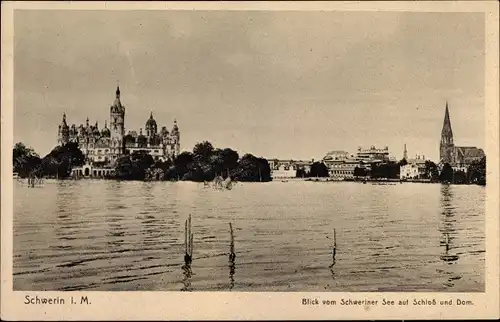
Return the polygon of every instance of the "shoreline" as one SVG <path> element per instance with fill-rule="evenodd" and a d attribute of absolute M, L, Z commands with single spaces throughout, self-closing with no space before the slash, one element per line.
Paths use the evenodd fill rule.
<path fill-rule="evenodd" d="M 433 181 L 426 179 L 413 179 L 409 180 L 387 179 L 369 179 L 363 180 L 345 179 L 341 180 L 330 178 L 278 178 L 267 181 L 233 181 L 236 183 L 269 183 L 273 182 L 280 183 L 297 182 L 302 181 L 302 182 L 325 183 L 353 183 L 379 185 L 391 185 L 413 183 L 433 184 L 450 185 L 464 185 L 487 186 L 475 183 L 445 183 L 437 181 Z M 78 181 L 82 180 L 103 181 L 146 182 L 167 182 L 171 183 L 182 182 L 188 182 L 192 183 L 203 184 L 203 181 L 185 180 L 133 180 L 127 179 L 107 178 L 99 177 L 79 178 L 77 179 L 69 177 L 67 178 L 41 178 L 44 182 L 45 180 L 56 181 Z M 12 179 L 18 182 L 23 183 L 24 180 L 28 180 L 28 178 L 22 178 L 18 177 Z M 208 181 L 208 183 L 212 183 L 212 181 Z"/>

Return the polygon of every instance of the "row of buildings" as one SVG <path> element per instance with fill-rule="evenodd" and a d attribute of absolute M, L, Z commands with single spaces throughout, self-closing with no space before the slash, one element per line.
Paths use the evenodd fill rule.
<path fill-rule="evenodd" d="M 352 179 L 356 176 L 354 172 L 356 168 L 363 168 L 369 172 L 372 164 L 379 164 L 398 161 L 393 157 L 391 157 L 387 146 L 383 148 L 379 148 L 372 146 L 369 148 L 364 148 L 358 147 L 356 153 L 352 154 L 345 151 L 331 151 L 320 161 L 327 166 L 331 178 L 339 180 L 348 179 Z M 446 163 L 450 164 L 455 171 L 460 170 L 466 172 L 468 167 L 472 162 L 481 160 L 485 155 L 482 149 L 475 147 L 469 147 L 455 146 L 454 143 L 448 104 L 446 103 L 444 120 L 441 133 L 440 146 L 440 159 L 437 166 L 440 167 Z M 308 172 L 311 164 L 315 161 L 269 159 L 273 178 L 291 178 L 296 176 L 297 169 L 303 169 Z M 400 166 L 400 179 L 420 179 L 425 177 L 426 173 L 426 160 L 425 156 L 416 156 L 413 158 L 409 158 L 407 149 L 405 143 L 404 148 L 403 157 L 408 163 Z"/>
<path fill-rule="evenodd" d="M 99 177 L 111 173 L 117 159 L 122 156 L 139 150 L 147 152 L 157 161 L 162 161 L 175 158 L 180 152 L 180 133 L 176 119 L 170 132 L 165 125 L 159 129 L 152 112 L 146 121 L 144 131 L 141 127 L 138 132 L 130 129 L 126 134 L 125 121 L 125 107 L 121 102 L 121 88 L 117 87 L 113 104 L 109 107 L 109 128 L 106 120 L 103 128 L 99 129 L 98 122 L 90 125 L 88 117 L 85 124 L 76 125 L 72 124 L 71 126 L 67 124 L 66 114 L 63 114 L 62 121 L 58 128 L 58 135 L 57 139 L 58 145 L 63 145 L 69 142 L 76 142 L 86 158 L 86 163 L 83 167 L 72 169 L 75 175 L 82 176 Z"/>
<path fill-rule="evenodd" d="M 345 151 L 330 151 L 320 162 L 324 163 L 328 169 L 330 177 L 340 180 L 354 178 L 354 169 L 357 167 L 369 170 L 373 163 L 382 163 L 396 160 L 390 156 L 388 147 L 380 148 L 373 146 L 369 148 L 358 147 L 357 152 L 353 154 Z M 303 169 L 308 172 L 314 160 L 309 161 L 299 160 L 290 160 L 268 159 L 272 172 L 273 178 L 290 178 L 295 177 L 297 169 Z"/>

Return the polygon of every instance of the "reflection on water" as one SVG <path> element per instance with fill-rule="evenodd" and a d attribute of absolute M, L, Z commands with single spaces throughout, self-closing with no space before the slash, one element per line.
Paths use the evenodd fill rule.
<path fill-rule="evenodd" d="M 184 264 L 182 267 L 184 277 L 182 281 L 183 285 L 183 289 L 182 287 L 181 291 L 190 291 L 192 290 L 191 285 L 191 278 L 193 274 L 191 269 L 191 265 L 189 264 Z"/>
<path fill-rule="evenodd" d="M 229 289 L 231 290 L 234 288 L 235 278 L 234 279 L 235 271 L 235 266 L 236 268 L 235 260 L 235 256 L 231 256 L 230 254 L 229 266 L 228 264 L 229 270 L 229 277 L 230 285 Z"/>
<path fill-rule="evenodd" d="M 455 228 L 456 225 L 455 212 L 452 187 L 449 185 L 441 185 L 441 200 L 442 210 L 441 217 L 442 219 L 440 231 L 442 235 L 440 246 L 443 246 L 445 253 L 440 255 L 440 259 L 447 265 L 454 265 L 459 260 L 459 255 L 450 253 L 450 250 L 454 249 L 453 245 L 459 241 L 456 240 L 457 236 L 457 232 Z M 461 274 L 456 274 L 453 269 L 445 268 L 441 270 L 444 274 L 445 278 L 444 287 L 451 288 L 455 285 L 454 282 L 462 278 Z"/>
<path fill-rule="evenodd" d="M 187 291 L 235 290 L 240 291 L 438 291 L 462 292 L 484 291 L 484 187 L 419 184 L 385 185 L 365 185 L 354 183 L 321 184 L 305 182 L 239 184 L 228 191 L 208 189 L 202 184 L 183 182 L 124 182 L 84 180 L 59 182 L 47 180 L 42 189 L 28 189 L 20 184 L 14 186 L 14 290 L 73 290 L 126 291 L 130 290 Z M 192 262 L 185 265 L 184 224 L 190 213 L 193 219 L 194 249 Z M 231 224 L 228 255 L 228 223 L 234 223 L 237 242 L 236 249 Z"/>

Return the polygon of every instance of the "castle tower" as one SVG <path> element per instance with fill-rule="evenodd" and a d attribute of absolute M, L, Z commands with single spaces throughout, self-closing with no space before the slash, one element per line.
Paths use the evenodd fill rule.
<path fill-rule="evenodd" d="M 443 126 L 441 134 L 440 149 L 440 162 L 445 163 L 454 164 L 454 147 L 453 136 L 450 119 L 448 106 L 448 102 L 446 102 L 445 114 Z"/>
<path fill-rule="evenodd" d="M 146 121 L 146 125 L 145 127 L 146 131 L 146 135 L 148 138 L 155 137 L 157 133 L 157 124 L 153 116 L 152 112 L 151 111 L 150 118 Z"/>
<path fill-rule="evenodd" d="M 408 157 L 406 144 L 404 144 L 404 148 L 403 159 L 408 160 Z"/>
<path fill-rule="evenodd" d="M 173 128 L 171 132 L 172 143 L 173 147 L 173 156 L 174 158 L 180 154 L 180 132 L 176 120 L 174 120 L 174 124 Z"/>
<path fill-rule="evenodd" d="M 118 85 L 117 87 L 115 100 L 113 104 L 110 108 L 110 135 L 111 139 L 110 146 L 110 156 L 112 161 L 116 160 L 119 156 L 123 154 L 123 138 L 125 134 L 124 122 L 125 112 L 125 106 L 122 105 L 120 99 L 120 90 Z"/>
<path fill-rule="evenodd" d="M 62 121 L 58 129 L 58 145 L 62 146 L 63 145 L 67 144 L 69 141 L 69 135 L 70 129 L 66 121 L 66 115 L 64 112 Z"/>

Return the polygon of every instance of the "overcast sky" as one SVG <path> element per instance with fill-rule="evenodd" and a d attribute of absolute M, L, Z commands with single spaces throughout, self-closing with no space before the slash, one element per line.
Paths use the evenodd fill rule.
<path fill-rule="evenodd" d="M 15 94 L 14 139 L 31 146 L 43 157 L 57 144 L 57 127 L 66 111 L 68 123 L 82 124 L 87 117 L 101 128 L 108 117 L 118 80 L 126 110 L 125 131 L 143 129 L 151 110 L 159 126 L 166 125 L 170 130 L 176 118 L 181 132 L 181 150 L 191 150 L 196 142 L 209 139 L 216 147 L 230 147 L 242 154 L 247 152 L 268 158 L 320 159 L 330 150 L 355 151 L 358 146 L 389 146 L 390 153 L 400 159 L 406 142 L 410 156 L 419 153 L 438 161 L 440 133 L 447 99 L 456 144 L 484 147 L 484 14 L 478 13 L 318 12 L 209 11 L 18 11 L 15 15 L 14 88 Z"/>

